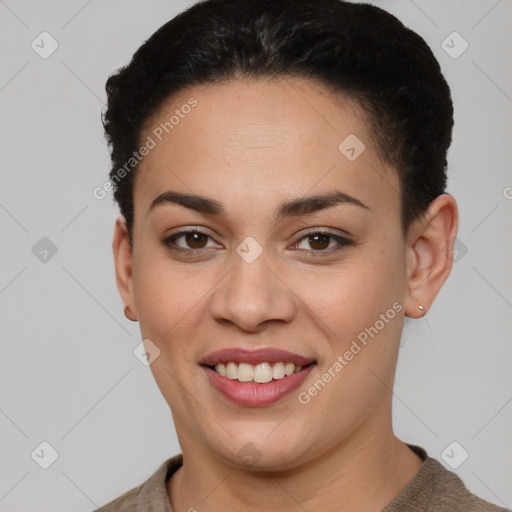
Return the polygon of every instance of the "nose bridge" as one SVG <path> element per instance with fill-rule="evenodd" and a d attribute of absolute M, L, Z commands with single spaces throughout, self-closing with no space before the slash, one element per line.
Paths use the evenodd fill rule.
<path fill-rule="evenodd" d="M 231 270 L 221 282 L 213 298 L 211 309 L 213 317 L 217 319 L 226 319 L 238 325 L 245 330 L 255 330 L 259 324 L 268 320 L 280 320 L 288 322 L 293 318 L 295 306 L 292 294 L 288 288 L 282 283 L 272 265 L 267 252 L 263 249 L 257 257 L 253 259 L 256 248 L 251 241 L 243 241 L 231 258 Z"/>

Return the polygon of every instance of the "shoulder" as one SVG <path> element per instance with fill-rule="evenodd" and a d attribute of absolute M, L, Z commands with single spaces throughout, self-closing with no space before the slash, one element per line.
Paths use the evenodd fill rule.
<path fill-rule="evenodd" d="M 420 447 L 408 444 L 409 448 L 419 455 L 424 462 L 417 474 L 391 503 L 382 510 L 385 512 L 512 512 L 478 497 L 469 491 L 459 476 L 445 467 L 437 460 L 428 456 L 426 451 Z"/>
<path fill-rule="evenodd" d="M 129 490 L 113 500 L 92 512 L 151 512 L 155 510 L 161 511 L 172 512 L 167 492 L 167 480 L 182 464 L 182 453 L 163 462 L 153 474 L 145 481 L 141 484 Z"/>
<path fill-rule="evenodd" d="M 138 498 L 140 491 L 145 484 L 144 483 L 126 492 L 120 496 L 101 507 L 94 512 L 133 512 L 137 511 L 137 506 Z"/>
<path fill-rule="evenodd" d="M 431 505 L 432 510 L 447 511 L 454 512 L 458 511 L 465 512 L 506 512 L 506 509 L 493 504 L 471 493 L 457 474 L 447 469 L 439 462 L 432 458 L 428 458 L 427 460 L 431 468 L 432 473 L 435 477 L 434 482 Z"/>

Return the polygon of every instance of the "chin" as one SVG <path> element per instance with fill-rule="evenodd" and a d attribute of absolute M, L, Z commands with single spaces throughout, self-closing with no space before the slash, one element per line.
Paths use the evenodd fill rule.
<path fill-rule="evenodd" d="M 260 433 L 250 436 L 246 430 L 245 432 L 231 439 L 230 446 L 221 445 L 214 448 L 218 456 L 239 467 L 244 467 L 248 470 L 253 471 L 280 471 L 292 469 L 296 467 L 307 458 L 307 446 L 304 439 L 295 438 L 285 434 L 277 435 L 272 439 L 273 434 Z"/>

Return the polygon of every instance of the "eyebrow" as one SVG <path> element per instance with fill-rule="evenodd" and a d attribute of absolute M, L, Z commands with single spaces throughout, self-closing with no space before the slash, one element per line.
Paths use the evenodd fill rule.
<path fill-rule="evenodd" d="M 291 217 L 311 214 L 315 212 L 329 208 L 339 204 L 343 204 L 354 205 L 369 210 L 371 209 L 359 200 L 347 194 L 340 191 L 336 191 L 325 194 L 303 197 L 284 202 L 279 205 L 275 212 L 276 220 L 278 221 L 286 217 Z M 148 210 L 148 214 L 155 208 L 160 205 L 171 203 L 180 205 L 206 215 L 221 216 L 225 214 L 225 210 L 222 204 L 216 200 L 205 196 L 193 194 L 181 193 L 169 190 L 159 195 L 152 201 Z"/>

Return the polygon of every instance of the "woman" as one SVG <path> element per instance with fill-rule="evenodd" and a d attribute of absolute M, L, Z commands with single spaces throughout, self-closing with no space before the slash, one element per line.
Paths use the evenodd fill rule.
<path fill-rule="evenodd" d="M 358 511 L 502 511 L 470 493 L 459 478 L 417 446 L 407 445 L 393 434 L 391 418 L 392 387 L 404 318 L 424 316 L 450 273 L 458 220 L 456 201 L 446 191 L 446 154 L 451 141 L 453 110 L 449 88 L 427 43 L 391 15 L 376 7 L 333 0 L 209 0 L 200 2 L 161 27 L 107 83 L 108 107 L 103 119 L 114 162 L 110 176 L 122 215 L 116 220 L 113 245 L 117 282 L 127 317 L 140 323 L 148 364 L 172 412 L 182 453 L 164 462 L 147 481 L 101 508 L 105 511 L 329 510 Z"/>

